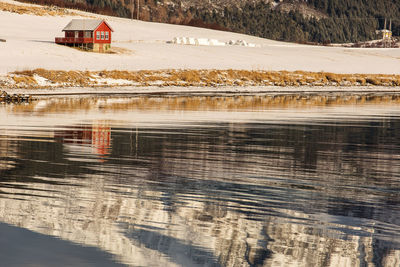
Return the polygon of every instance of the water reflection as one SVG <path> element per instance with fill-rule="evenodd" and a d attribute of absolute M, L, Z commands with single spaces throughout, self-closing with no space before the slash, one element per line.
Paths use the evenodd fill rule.
<path fill-rule="evenodd" d="M 86 246 L 92 246 L 114 255 L 114 262 L 137 266 L 400 266 L 400 159 L 400 122 L 396 96 L 369 96 L 370 101 L 359 101 L 363 96 L 346 96 L 347 102 L 330 103 L 328 107 L 311 101 L 305 113 L 303 107 L 284 105 L 269 105 L 258 96 L 253 99 L 249 96 L 241 98 L 231 97 L 216 102 L 211 98 L 178 98 L 52 99 L 30 105 L 3 106 L 1 112 L 14 120 L 0 125 L 0 217 L 2 222 Z M 229 101 L 246 103 L 235 111 Z M 298 96 L 289 96 L 289 102 Z M 358 113 L 365 115 L 357 120 Z"/>
<path fill-rule="evenodd" d="M 116 266 L 126 266 L 113 261 L 110 253 L 105 253 L 93 247 L 86 247 L 56 238 L 36 233 L 16 227 L 0 223 L 0 248 L 1 265 L 9 267 L 30 266 L 60 266 L 58 265 L 83 267 L 92 266 L 101 266 L 105 267 Z"/>
<path fill-rule="evenodd" d="M 79 145 L 78 150 L 82 150 L 82 146 L 90 146 L 95 154 L 101 155 L 105 155 L 109 154 L 109 150 L 111 145 L 111 128 L 107 122 L 100 122 L 90 125 L 63 127 L 59 130 L 55 130 L 54 134 L 56 141 L 61 143 L 68 144 Z"/>
<path fill-rule="evenodd" d="M 244 95 L 222 96 L 181 96 L 159 97 L 151 96 L 127 97 L 91 97 L 69 98 L 53 98 L 34 102 L 30 104 L 12 105 L 7 109 L 12 112 L 26 112 L 39 114 L 43 113 L 73 112 L 86 111 L 95 109 L 104 111 L 111 110 L 183 110 L 194 110 L 198 111 L 213 110 L 235 111 L 246 110 L 257 110 L 291 108 L 301 109 L 319 107 L 350 105 L 375 104 L 396 105 L 400 104 L 400 94 L 382 94 L 376 93 L 354 94 L 345 93 L 339 94 L 333 94 L 326 93 L 322 94 L 285 94 L 263 95 Z"/>

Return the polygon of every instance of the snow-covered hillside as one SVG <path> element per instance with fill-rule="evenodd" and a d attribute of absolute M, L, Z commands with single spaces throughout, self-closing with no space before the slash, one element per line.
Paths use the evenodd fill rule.
<path fill-rule="evenodd" d="M 0 39 L 6 39 L 6 42 L 0 42 L 0 74 L 18 71 L 40 68 L 58 70 L 131 70 L 182 69 L 237 69 L 260 70 L 286 70 L 323 71 L 339 73 L 373 73 L 400 74 L 400 49 L 361 49 L 299 45 L 274 41 L 245 35 L 183 26 L 154 23 L 111 17 L 102 16 L 79 12 L 85 18 L 105 18 L 114 29 L 112 46 L 118 48 L 119 53 L 113 54 L 102 54 L 82 51 L 55 44 L 53 38 L 63 36 L 62 28 L 73 18 L 78 16 L 39 16 L 27 14 L 19 14 L 6 11 L 0 11 Z M 249 43 L 256 44 L 256 47 L 230 46 L 202 46 L 175 44 L 167 43 L 175 37 L 187 37 L 217 39 L 222 42 L 227 42 L 231 40 L 243 40 Z M 0 0 L 4 2 L 23 5 L 9 0 Z"/>

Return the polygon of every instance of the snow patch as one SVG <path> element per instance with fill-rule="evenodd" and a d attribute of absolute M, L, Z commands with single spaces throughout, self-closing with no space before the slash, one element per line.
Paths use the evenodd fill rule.
<path fill-rule="evenodd" d="M 213 46 L 224 46 L 227 44 L 225 43 L 215 39 L 200 38 L 188 37 L 174 37 L 172 41 L 169 43 L 177 44 L 190 45 L 194 45 Z"/>
<path fill-rule="evenodd" d="M 131 81 L 123 79 L 119 79 L 105 78 L 94 78 L 96 79 L 92 79 L 98 83 L 96 84 L 103 85 L 132 85 L 135 84 Z"/>
<path fill-rule="evenodd" d="M 235 45 L 239 46 L 252 47 L 256 47 L 256 44 L 246 42 L 245 40 L 230 40 L 230 41 L 226 43 L 229 45 Z"/>
<path fill-rule="evenodd" d="M 222 42 L 216 39 L 201 38 L 185 37 L 174 37 L 172 41 L 168 42 L 169 43 L 187 45 L 211 46 L 221 46 L 232 45 L 250 47 L 256 47 L 256 44 L 246 42 L 245 40 L 231 40 L 227 42 Z"/>
<path fill-rule="evenodd" d="M 50 83 L 49 80 L 36 74 L 34 74 L 33 77 L 36 81 L 39 86 L 48 86 L 52 85 L 51 81 Z"/>

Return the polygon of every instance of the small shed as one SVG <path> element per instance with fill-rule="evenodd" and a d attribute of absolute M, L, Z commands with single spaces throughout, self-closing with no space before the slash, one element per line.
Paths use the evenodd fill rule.
<path fill-rule="evenodd" d="M 392 37 L 392 31 L 390 30 L 385 29 L 377 31 L 376 32 L 376 33 L 378 37 L 379 38 L 383 40 L 390 40 Z"/>
<path fill-rule="evenodd" d="M 108 23 L 104 20 L 77 19 L 72 19 L 65 27 L 62 31 L 66 34 L 64 37 L 55 37 L 55 43 L 70 46 L 76 47 L 80 47 L 84 49 L 91 50 L 97 52 L 107 52 L 111 47 L 111 39 L 113 30 Z"/>

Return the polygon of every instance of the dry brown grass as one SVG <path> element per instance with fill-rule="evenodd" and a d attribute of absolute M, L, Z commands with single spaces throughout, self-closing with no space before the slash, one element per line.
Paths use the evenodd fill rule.
<path fill-rule="evenodd" d="M 91 80 L 92 76 L 90 72 L 86 71 L 87 72 L 79 71 L 59 71 L 40 69 L 36 69 L 34 70 L 26 70 L 22 71 L 14 72 L 17 76 L 13 76 L 14 80 L 18 79 L 27 78 L 34 81 L 37 85 L 36 79 L 35 81 L 34 76 L 35 74 L 46 79 L 52 83 L 57 84 L 62 84 L 72 86 L 91 86 Z"/>
<path fill-rule="evenodd" d="M 95 74 L 103 78 L 120 79 L 122 79 L 137 82 L 141 82 L 141 76 L 137 73 L 130 72 L 126 71 L 103 71 L 99 72 L 96 72 Z"/>
<path fill-rule="evenodd" d="M 260 71 L 238 70 L 161 70 L 153 71 L 149 70 L 135 71 L 122 71 L 118 70 L 108 71 L 59 71 L 39 69 L 14 72 L 10 74 L 18 87 L 29 86 L 38 86 L 35 82 L 35 75 L 42 77 L 46 79 L 55 86 L 105 86 L 108 84 L 100 84 L 95 80 L 99 77 L 117 80 L 119 79 L 129 81 L 136 86 L 147 86 L 151 85 L 166 86 L 227 86 L 231 85 L 242 86 L 365 86 L 369 85 L 374 86 L 400 86 L 400 75 L 388 75 L 340 74 L 320 72 L 309 72 L 297 71 L 293 72 L 283 71 Z"/>
<path fill-rule="evenodd" d="M 340 75 L 332 73 L 326 73 L 325 76 L 328 81 L 339 84 L 342 80 L 343 77 L 344 79 L 343 75 Z"/>
<path fill-rule="evenodd" d="M 0 10 L 19 14 L 30 14 L 38 16 L 46 16 L 44 15 L 53 16 L 78 15 L 76 14 L 78 13 L 67 11 L 69 10 L 61 8 L 53 7 L 49 7 L 45 6 L 41 7 L 37 6 L 29 6 L 17 5 L 9 3 L 0 2 Z"/>
<path fill-rule="evenodd" d="M 27 76 L 14 76 L 12 78 L 18 87 L 33 87 L 37 86 L 37 82 L 36 81 L 33 77 Z"/>

